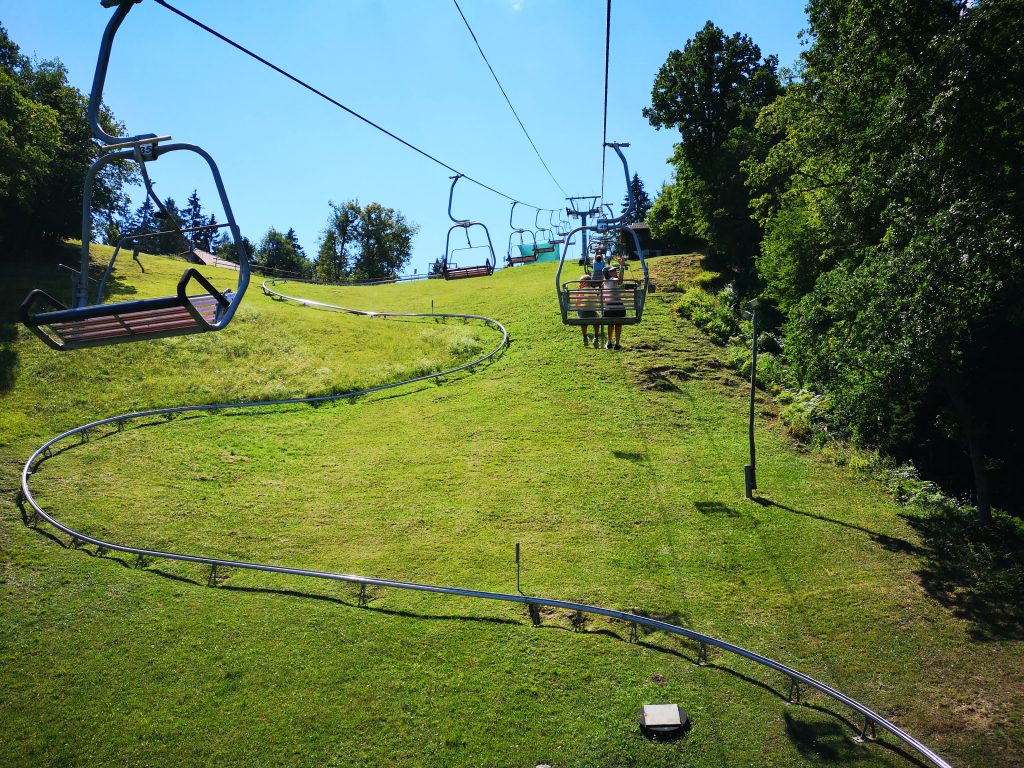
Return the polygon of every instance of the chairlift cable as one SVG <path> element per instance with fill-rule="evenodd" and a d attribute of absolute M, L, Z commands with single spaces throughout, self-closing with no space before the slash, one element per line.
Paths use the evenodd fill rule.
<path fill-rule="evenodd" d="M 604 197 L 605 177 L 605 164 L 607 137 L 608 99 L 609 81 L 610 37 L 611 15 L 611 0 L 607 0 L 606 23 L 605 61 L 604 84 L 604 97 L 603 120 L 602 145 L 601 199 L 603 204 Z"/>
<path fill-rule="evenodd" d="M 453 0 L 454 4 L 460 15 L 476 46 L 512 112 L 538 158 L 552 180 L 565 197 L 567 193 L 555 177 L 539 151 L 536 145 L 516 111 L 500 81 L 484 52 L 474 32 L 457 0 Z"/>
<path fill-rule="evenodd" d="M 499 196 L 511 201 L 518 199 L 463 173 L 446 163 L 328 95 L 314 86 L 273 63 L 237 42 L 170 4 L 167 0 L 155 0 L 155 2 L 189 22 L 266 66 L 295 83 L 325 100 L 433 162 L 454 173 L 460 174 L 467 180 Z M 521 201 L 517 201 L 522 205 L 536 210 L 540 207 Z"/>

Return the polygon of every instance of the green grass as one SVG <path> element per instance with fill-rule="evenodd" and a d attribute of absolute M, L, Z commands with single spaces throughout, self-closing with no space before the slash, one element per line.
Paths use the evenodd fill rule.
<path fill-rule="evenodd" d="M 759 402 L 759 479 L 765 503 L 744 501 L 745 387 L 696 329 L 673 313 L 674 294 L 652 294 L 642 326 L 624 330 L 622 354 L 582 348 L 578 330 L 562 327 L 553 295 L 554 265 L 531 265 L 483 279 L 359 288 L 291 286 L 293 294 L 369 310 L 479 312 L 504 322 L 512 337 L 510 349 L 471 375 L 339 403 L 182 418 L 92 440 L 46 462 L 32 484 L 45 507 L 79 530 L 140 546 L 499 591 L 515 590 L 514 547 L 522 543 L 524 592 L 645 612 L 743 645 L 816 676 L 892 718 L 960 766 L 1023 766 L 1022 640 L 1013 634 L 981 640 L 975 624 L 928 596 L 924 544 L 900 508 L 857 472 L 800 450 L 786 439 L 771 401 Z M 496 332 L 477 325 L 354 318 L 271 301 L 256 286 L 231 327 L 222 333 L 65 354 L 53 353 L 18 329 L 16 373 L 0 404 L 3 497 L 0 524 L 0 765 L 440 766 L 899 765 L 913 764 L 885 744 L 856 745 L 841 708 L 813 693 L 804 707 L 785 704 L 786 680 L 740 659 L 712 652 L 712 667 L 695 667 L 695 648 L 658 632 L 628 643 L 628 627 L 596 619 L 575 632 L 568 615 L 549 611 L 538 629 L 517 606 L 373 589 L 369 607 L 358 608 L 356 588 L 244 571 L 223 572 L 215 590 L 199 566 L 158 561 L 136 570 L 130 561 L 60 547 L 51 537 L 23 526 L 13 498 L 19 464 L 45 439 L 78 423 L 138 408 L 343 391 L 446 367 L 496 343 Z M 675 744 L 648 743 L 636 730 L 636 710 L 651 701 L 678 701 L 694 718 L 691 735 Z M 130 261 L 118 273 L 121 288 L 152 296 L 174 285 L 181 263 L 145 256 L 146 276 Z M 660 285 L 685 278 L 677 259 L 652 263 Z M 4 287 L 6 307 L 27 288 L 28 275 Z"/>

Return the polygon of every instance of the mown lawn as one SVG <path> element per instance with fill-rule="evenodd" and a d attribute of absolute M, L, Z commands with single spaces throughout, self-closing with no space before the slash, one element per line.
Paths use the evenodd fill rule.
<path fill-rule="evenodd" d="M 960 766 L 1024 766 L 1021 640 L 987 637 L 930 596 L 920 576 L 922 545 L 900 509 L 871 482 L 793 446 L 778 427 L 771 402 L 759 403 L 759 503 L 744 500 L 746 390 L 702 337 L 672 312 L 673 293 L 652 294 L 643 326 L 624 331 L 622 353 L 582 348 L 578 331 L 560 325 L 553 291 L 554 265 L 533 265 L 474 280 L 354 288 L 290 285 L 287 293 L 369 310 L 480 312 L 506 324 L 513 343 L 499 358 L 471 374 L 351 401 L 175 419 L 93 440 L 47 461 L 33 483 L 43 506 L 82 531 L 140 546 L 480 589 L 515 591 L 514 544 L 522 543 L 524 592 L 644 612 L 727 639 L 812 674 L 890 717 Z M 448 367 L 494 346 L 498 334 L 479 325 L 357 318 L 273 301 L 259 293 L 257 280 L 235 322 L 223 333 L 59 355 L 18 330 L 15 374 L 0 403 L 4 498 L 0 520 L 0 765 L 531 766 L 914 765 L 888 742 L 856 745 L 846 712 L 819 695 L 789 706 L 785 679 L 738 659 L 713 652 L 710 666 L 695 667 L 696 648 L 656 632 L 630 644 L 627 627 L 594 619 L 575 632 L 568 616 L 547 612 L 539 629 L 515 606 L 377 589 L 360 609 L 355 588 L 251 572 L 220 572 L 216 589 L 199 566 L 156 562 L 138 570 L 130 560 L 60 547 L 67 539 L 25 527 L 13 502 L 19 466 L 39 442 L 78 423 L 138 408 L 341 392 Z M 676 744 L 646 742 L 635 725 L 639 706 L 654 701 L 679 702 L 693 716 L 693 731 Z M 145 276 L 130 261 L 118 270 L 120 290 L 151 296 L 174 283 L 182 264 L 144 255 Z M 681 271 L 681 260 L 667 257 L 651 264 L 662 277 Z M 28 275 L 4 287 L 5 308 L 27 288 Z"/>

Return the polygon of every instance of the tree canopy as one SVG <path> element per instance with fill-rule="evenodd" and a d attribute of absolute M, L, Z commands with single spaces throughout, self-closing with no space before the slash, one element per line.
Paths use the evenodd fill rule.
<path fill-rule="evenodd" d="M 672 51 L 655 78 L 651 106 L 642 113 L 656 128 L 678 128 L 682 139 L 674 155 L 675 177 L 670 195 L 659 197 L 651 222 L 653 235 L 668 240 L 699 235 L 725 267 L 736 271 L 742 277 L 751 271 L 761 233 L 751 218 L 742 164 L 755 146 L 754 126 L 760 110 L 775 99 L 781 89 L 777 74 L 777 56 L 762 57 L 759 47 L 747 36 L 738 33 L 728 36 L 710 21 L 681 50 Z"/>
<path fill-rule="evenodd" d="M 255 265 L 276 273 L 305 276 L 311 273 L 311 263 L 305 258 L 292 230 L 287 234 L 282 233 L 272 227 L 267 231 L 255 253 Z"/>
<path fill-rule="evenodd" d="M 621 214 L 626 214 L 629 209 L 630 194 L 633 199 L 633 210 L 626 223 L 630 224 L 644 222 L 652 206 L 652 202 L 646 191 L 643 182 L 635 172 L 630 182 L 630 190 L 625 197 L 623 201 Z"/>
<path fill-rule="evenodd" d="M 354 199 L 340 205 L 330 202 L 331 213 L 321 241 L 316 266 L 317 277 L 329 281 L 349 279 L 366 280 L 395 278 L 411 257 L 412 239 L 419 227 L 407 221 L 402 213 L 375 202 L 362 206 Z"/>
<path fill-rule="evenodd" d="M 1024 196 L 1024 70 L 1019 48 L 1023 5 L 1019 0 L 886 0 L 882 2 L 813 0 L 808 5 L 812 43 L 802 56 L 800 79 L 759 116 L 758 133 L 767 153 L 749 163 L 757 217 L 766 234 L 757 269 L 787 316 L 787 351 L 802 376 L 827 388 L 840 417 L 854 432 L 894 450 L 938 428 L 960 436 L 970 455 L 980 516 L 988 519 L 989 499 L 986 467 L 992 464 L 993 434 L 1006 419 L 999 411 L 1013 398 L 992 397 L 1018 366 L 1024 320 L 1024 248 L 1021 225 Z"/>
<path fill-rule="evenodd" d="M 100 150 L 92 139 L 86 116 L 87 97 L 68 84 L 67 71 L 58 60 L 34 62 L 24 56 L 0 25 L 0 247 L 0 254 L 19 254 L 42 242 L 81 235 L 82 183 L 87 169 Z M 103 169 L 97 176 L 92 202 L 93 213 L 99 223 L 108 221 L 124 207 L 126 200 L 121 188 L 135 175 L 129 163 L 115 162 Z M 103 106 L 100 117 L 105 130 L 117 133 L 120 127 L 109 110 Z"/>

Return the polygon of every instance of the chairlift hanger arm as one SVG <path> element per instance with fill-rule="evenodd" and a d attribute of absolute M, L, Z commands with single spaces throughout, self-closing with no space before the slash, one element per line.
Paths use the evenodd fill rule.
<path fill-rule="evenodd" d="M 622 147 L 628 147 L 629 143 L 617 142 L 607 142 L 605 146 L 610 147 L 615 151 L 623 165 L 627 195 L 627 207 L 623 214 L 618 217 L 611 216 L 606 219 L 597 219 L 597 226 L 608 227 L 618 225 L 627 222 L 632 215 L 635 205 L 632 192 L 628 163 L 624 155 L 621 150 Z"/>
<path fill-rule="evenodd" d="M 462 224 L 469 221 L 468 219 L 458 219 L 452 215 L 452 209 L 454 190 L 457 183 L 465 174 L 457 173 L 454 175 L 449 177 L 452 181 L 449 197 L 448 212 L 449 218 L 456 224 Z"/>
<path fill-rule="evenodd" d="M 87 116 L 93 135 L 103 143 L 108 145 L 126 141 L 125 139 L 110 135 L 101 126 L 99 120 L 103 92 L 113 41 L 120 26 L 133 6 L 142 0 L 101 0 L 102 7 L 109 8 L 116 7 L 115 12 L 108 22 L 103 34 L 87 110 Z M 134 139 L 155 138 L 155 135 L 145 136 L 140 135 Z"/>

